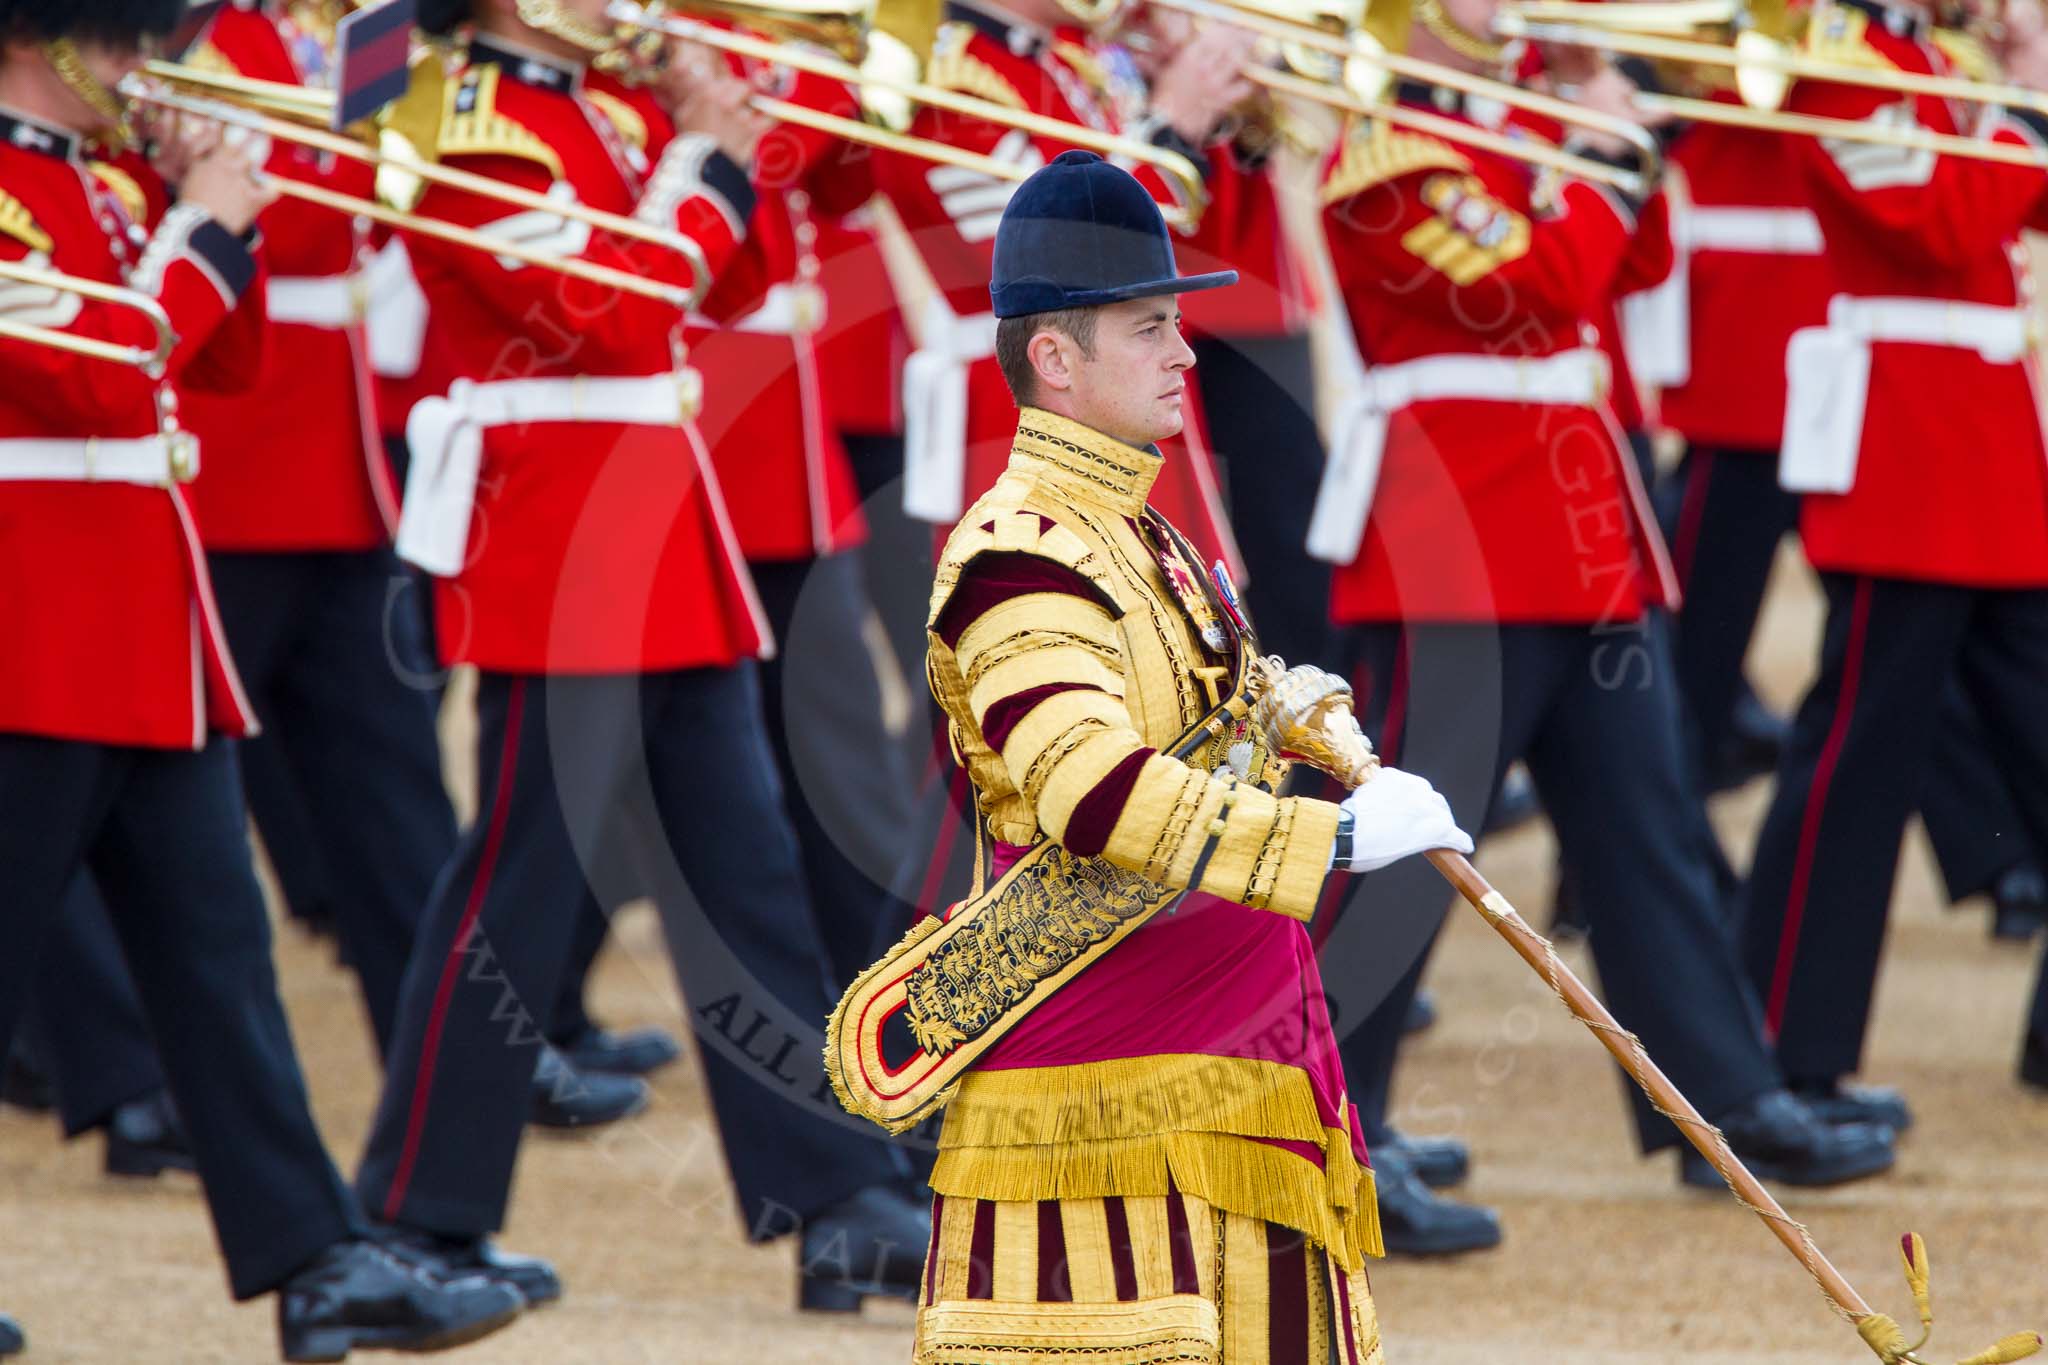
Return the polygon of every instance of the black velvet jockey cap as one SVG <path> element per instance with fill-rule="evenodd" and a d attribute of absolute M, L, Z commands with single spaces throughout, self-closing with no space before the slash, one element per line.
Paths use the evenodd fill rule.
<path fill-rule="evenodd" d="M 1153 197 L 1133 176 L 1090 152 L 1071 149 L 1025 179 L 1009 200 L 995 236 L 991 290 L 994 316 L 1005 318 L 1209 289 L 1237 282 L 1235 270 L 1180 276 L 1176 266 L 1170 232 Z"/>

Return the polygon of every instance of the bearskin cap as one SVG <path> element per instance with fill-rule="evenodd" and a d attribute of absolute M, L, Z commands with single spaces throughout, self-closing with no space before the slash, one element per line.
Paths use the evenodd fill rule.
<path fill-rule="evenodd" d="M 187 0 L 0 0 L 0 39 L 43 42 L 64 38 L 122 44 L 133 43 L 147 36 L 161 37 L 174 31 L 187 12 Z"/>

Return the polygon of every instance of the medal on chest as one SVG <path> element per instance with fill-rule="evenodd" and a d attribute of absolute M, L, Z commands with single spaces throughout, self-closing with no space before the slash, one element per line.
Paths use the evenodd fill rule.
<path fill-rule="evenodd" d="M 1172 537 L 1150 514 L 1139 519 L 1144 537 L 1161 569 L 1167 588 L 1208 650 L 1217 655 L 1228 653 L 1230 637 L 1207 592 L 1200 576 L 1182 553 Z"/>

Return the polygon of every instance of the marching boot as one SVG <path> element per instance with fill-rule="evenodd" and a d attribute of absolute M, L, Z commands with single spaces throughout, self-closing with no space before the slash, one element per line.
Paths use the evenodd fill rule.
<path fill-rule="evenodd" d="M 2018 1071 L 2019 1078 L 2024 1084 L 2048 1093 L 2048 1038 L 2030 1031 L 2025 1041 Z"/>
<path fill-rule="evenodd" d="M 808 1311 L 857 1312 L 866 1297 L 915 1298 L 919 1288 L 931 1231 L 929 1207 L 897 1187 L 872 1185 L 807 1222 L 802 1233 L 799 1273 L 799 1307 Z"/>
<path fill-rule="evenodd" d="M 1426 989 L 1418 989 L 1411 999 L 1403 1020 L 1402 1031 L 1405 1036 L 1427 1031 L 1437 1023 L 1438 1013 L 1433 994 Z"/>
<path fill-rule="evenodd" d="M 566 1039 L 555 1040 L 555 1048 L 575 1070 L 585 1073 L 598 1073 L 623 1076 L 646 1076 L 669 1065 L 681 1056 L 681 1048 L 675 1038 L 661 1029 L 651 1028 L 619 1032 L 608 1031 L 592 1024 Z"/>
<path fill-rule="evenodd" d="M 1890 1129 L 1896 1137 L 1913 1127 L 1914 1118 L 1902 1094 L 1893 1088 L 1855 1085 L 1836 1078 L 1824 1081 L 1794 1080 L 1790 1087 L 1794 1095 L 1825 1123 L 1834 1126 L 1857 1124 Z"/>
<path fill-rule="evenodd" d="M 1729 730 L 1717 754 L 1708 756 L 1712 768 L 1708 783 L 1711 794 L 1742 786 L 1754 778 L 1773 774 L 1791 727 L 1790 719 L 1772 710 L 1755 692 L 1746 678 L 1732 705 Z"/>
<path fill-rule="evenodd" d="M 104 1170 L 114 1176 L 153 1178 L 168 1170 L 195 1171 L 195 1162 L 181 1122 L 167 1092 L 160 1089 L 150 1095 L 116 1106 L 105 1124 Z"/>
<path fill-rule="evenodd" d="M 1454 1138 L 1414 1137 L 1389 1128 L 1371 1147 L 1376 1167 L 1381 1154 L 1388 1148 L 1396 1148 L 1421 1182 L 1432 1189 L 1451 1188 L 1463 1183 L 1469 1176 L 1469 1150 L 1466 1144 Z"/>
<path fill-rule="evenodd" d="M 1489 1209 L 1441 1198 L 1429 1190 L 1399 1147 L 1381 1147 L 1373 1149 L 1373 1163 L 1380 1221 L 1386 1253 L 1391 1256 L 1435 1256 L 1482 1250 L 1499 1245 L 1502 1235 L 1497 1216 Z"/>
<path fill-rule="evenodd" d="M 538 1126 L 563 1131 L 601 1126 L 638 1114 L 647 1107 L 652 1093 L 646 1083 L 638 1078 L 580 1070 L 570 1065 L 554 1048 L 543 1048 L 532 1082 L 530 1122 Z"/>
<path fill-rule="evenodd" d="M 377 1238 L 397 1256 L 444 1279 L 479 1277 L 510 1286 L 519 1293 L 527 1307 L 538 1307 L 561 1299 L 563 1285 L 553 1265 L 545 1259 L 504 1251 L 486 1237 L 451 1237 L 397 1223 L 378 1227 Z"/>
<path fill-rule="evenodd" d="M 1525 766 L 1516 763 L 1504 776 L 1483 830 L 1488 834 L 1502 833 L 1534 820 L 1542 814 L 1542 804 Z"/>
<path fill-rule="evenodd" d="M 2028 942 L 2048 926 L 2048 878 L 2033 858 L 2026 858 L 2000 875 L 1992 885 L 1993 916 L 1990 934 L 1997 941 Z"/>
<path fill-rule="evenodd" d="M 1895 1160 L 1891 1129 L 1863 1124 L 1830 1125 L 1787 1090 L 1770 1091 L 1715 1120 L 1735 1153 L 1759 1180 L 1806 1187 L 1835 1185 L 1874 1175 L 1891 1168 Z M 1688 1145 L 1681 1152 L 1681 1179 L 1685 1185 L 1705 1189 L 1725 1189 L 1725 1181 L 1705 1157 Z"/>
<path fill-rule="evenodd" d="M 48 1075 L 26 1048 L 18 1041 L 0 1064 L 0 1102 L 29 1112 L 44 1113 L 54 1109 L 54 1096 Z"/>
<path fill-rule="evenodd" d="M 0 1313 L 0 1356 L 8 1356 L 18 1354 L 26 1349 L 26 1338 L 18 1324 L 10 1317 Z"/>
<path fill-rule="evenodd" d="M 418 1352 L 442 1350 L 480 1339 L 513 1321 L 524 1307 L 519 1293 L 506 1285 L 476 1276 L 446 1280 L 421 1265 L 411 1264 L 384 1247 L 365 1240 L 348 1240 L 331 1246 L 280 1286 L 278 1293 L 279 1336 L 284 1359 L 291 1362 L 341 1362 L 356 1348 Z"/>

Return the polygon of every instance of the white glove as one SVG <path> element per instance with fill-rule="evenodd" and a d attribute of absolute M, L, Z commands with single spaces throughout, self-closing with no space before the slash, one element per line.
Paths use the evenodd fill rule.
<path fill-rule="evenodd" d="M 1342 870 L 1370 872 L 1426 850 L 1449 849 L 1468 855 L 1474 850 L 1473 839 L 1458 827 L 1446 799 L 1423 778 L 1398 769 L 1384 768 L 1345 798 L 1341 807 L 1354 818 L 1351 853 Z"/>

